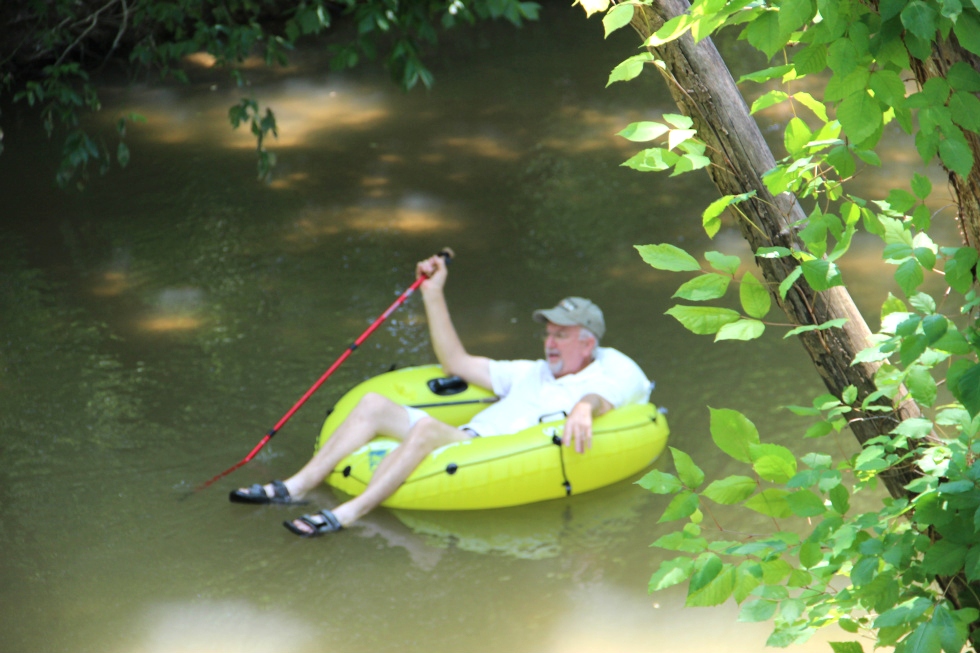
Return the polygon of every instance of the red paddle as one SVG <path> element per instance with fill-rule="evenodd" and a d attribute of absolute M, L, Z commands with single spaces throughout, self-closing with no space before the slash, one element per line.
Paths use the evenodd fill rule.
<path fill-rule="evenodd" d="M 251 461 L 257 454 L 279 430 L 319 388 L 348 357 L 419 287 L 426 277 L 419 277 L 359 336 L 271 429 L 245 457 L 236 464 L 195 488 L 197 492 L 209 486 L 221 478 L 231 473 Z M 454 255 L 453 250 L 445 248 L 437 254 L 443 257 L 448 264 Z"/>

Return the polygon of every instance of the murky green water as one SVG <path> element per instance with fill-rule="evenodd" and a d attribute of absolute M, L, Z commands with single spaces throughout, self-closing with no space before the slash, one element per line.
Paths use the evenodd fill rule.
<path fill-rule="evenodd" d="M 758 651 L 766 637 L 766 625 L 735 624 L 736 608 L 685 610 L 681 591 L 648 596 L 644 588 L 660 554 L 647 546 L 663 532 L 656 522 L 664 503 L 628 482 L 564 501 L 489 512 L 432 514 L 377 511 L 348 532 L 321 540 L 301 541 L 280 526 L 297 508 L 232 506 L 225 498 L 229 488 L 286 475 L 306 460 L 324 413 L 348 386 L 391 367 L 431 362 L 420 301 L 415 297 L 366 343 L 252 463 L 203 493 L 190 490 L 240 459 L 361 331 L 412 281 L 414 262 L 448 244 L 457 251 L 447 292 L 458 330 L 471 351 L 501 358 L 538 355 L 530 312 L 571 293 L 592 297 L 606 310 L 609 344 L 632 354 L 658 385 L 653 400 L 669 409 L 674 444 L 692 452 L 711 475 L 727 465 L 708 445 L 706 406 L 743 408 L 771 440 L 795 444 L 802 424 L 778 407 L 820 386 L 798 346 L 774 336 L 757 345 L 712 346 L 663 315 L 678 281 L 643 266 L 632 245 L 673 241 L 695 250 L 742 247 L 732 228 L 709 244 L 700 228 L 700 212 L 716 193 L 700 175 L 670 180 L 618 167 L 633 148 L 613 135 L 627 123 L 673 110 L 658 79 L 603 90 L 608 71 L 635 46 L 629 35 L 603 43 L 601 25 L 555 5 L 544 22 L 518 32 L 503 25 L 442 46 L 434 91 L 403 94 L 375 71 L 336 74 L 311 55 L 289 72 L 254 74 L 255 88 L 279 113 L 278 169 L 272 185 L 256 184 L 250 136 L 229 131 L 224 114 L 238 96 L 220 74 L 198 69 L 190 86 L 107 90 L 107 126 L 119 111 L 140 111 L 150 124 L 131 133 L 132 164 L 78 193 L 52 189 L 54 154 L 31 124 L 7 128 L 7 150 L 0 159 L 0 518 L 0 650 L 22 653 L 104 653 L 375 651 Z M 329 506 L 338 500 L 325 486 L 314 498 Z"/>

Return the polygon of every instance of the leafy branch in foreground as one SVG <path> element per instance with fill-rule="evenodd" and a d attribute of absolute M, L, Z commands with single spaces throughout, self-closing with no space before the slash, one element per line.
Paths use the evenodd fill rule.
<path fill-rule="evenodd" d="M 658 70 L 693 123 L 683 128 L 691 141 L 728 143 L 709 103 L 687 99 L 709 83 L 688 71 L 705 52 L 692 47 L 723 27 L 738 27 L 741 36 L 770 59 L 781 53 L 781 63 L 744 76 L 741 82 L 767 85 L 747 114 L 788 103 L 792 115 L 783 128 L 783 156 L 757 172 L 728 157 L 703 166 L 724 194 L 701 215 L 709 238 L 720 230 L 722 212 L 731 207 L 766 279 L 756 283 L 737 258 L 707 251 L 707 269 L 692 255 L 670 244 L 638 246 L 642 258 L 657 269 L 698 275 L 684 282 L 674 296 L 699 305 L 677 305 L 666 311 L 691 331 L 721 340 L 752 340 L 765 332 L 759 287 L 789 313 L 804 298 L 806 320 L 787 334 L 827 341 L 817 368 L 841 352 L 834 332 L 848 328 L 848 319 L 821 310 L 820 303 L 847 292 L 848 283 L 840 263 L 859 231 L 880 240 L 883 265 L 891 267 L 900 298 L 888 292 L 881 305 L 879 330 L 849 354 L 846 363 L 871 375 L 869 386 L 827 384 L 834 391 L 790 410 L 816 419 L 802 436 L 810 439 L 862 428 L 861 451 L 851 456 L 815 452 L 799 458 L 788 448 L 763 442 L 754 426 L 740 411 L 711 409 L 711 436 L 717 446 L 746 469 L 741 473 L 711 481 L 687 454 L 672 448 L 675 475 L 655 470 L 639 482 L 651 492 L 673 496 L 660 520 L 682 524 L 655 544 L 678 555 L 662 563 L 650 582 L 651 591 L 688 582 L 688 605 L 716 605 L 734 596 L 744 621 L 774 620 L 770 645 L 796 644 L 829 623 L 871 637 L 876 647 L 893 645 L 898 653 L 976 650 L 980 639 L 980 333 L 976 287 L 980 219 L 976 158 L 980 153 L 980 37 L 980 7 L 947 0 L 923 0 L 865 3 L 854 0 L 770 0 L 754 3 L 696 0 L 686 9 L 678 2 L 579 0 L 589 13 L 604 12 L 605 33 L 630 25 L 644 37 L 645 55 L 632 56 L 614 70 L 609 83 L 630 80 L 646 70 Z M 909 133 L 924 164 L 937 160 L 948 171 L 965 243 L 947 243 L 933 234 L 930 179 L 916 172 L 903 188 L 883 189 L 878 197 L 857 197 L 849 183 L 862 166 L 881 166 L 878 148 L 887 129 Z M 760 203 L 790 207 L 778 233 L 751 218 Z M 641 152 L 626 164 L 644 172 L 669 168 L 661 152 Z M 892 497 L 859 501 L 879 508 L 857 512 L 855 496 L 875 490 L 884 478 Z M 772 524 L 751 534 L 738 533 L 730 507 L 740 508 L 746 522 Z M 722 304 L 732 281 L 740 281 L 740 313 Z M 864 649 L 856 641 L 831 643 L 834 651 L 850 653 Z M 651 130 L 641 123 L 623 129 L 623 136 Z M 736 179 L 721 177 L 712 171 L 730 166 Z M 722 147 L 702 151 L 709 159 Z"/>

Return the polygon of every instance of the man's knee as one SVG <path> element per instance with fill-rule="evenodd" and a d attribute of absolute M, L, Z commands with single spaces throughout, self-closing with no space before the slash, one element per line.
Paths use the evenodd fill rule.
<path fill-rule="evenodd" d="M 454 428 L 430 416 L 426 416 L 418 420 L 411 429 L 405 443 L 429 452 L 452 441 L 451 434 Z"/>

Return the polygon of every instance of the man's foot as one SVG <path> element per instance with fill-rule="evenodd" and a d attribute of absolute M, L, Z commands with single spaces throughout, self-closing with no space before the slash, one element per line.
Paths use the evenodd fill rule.
<path fill-rule="evenodd" d="M 253 504 L 298 504 L 303 502 L 293 498 L 285 484 L 279 480 L 275 480 L 266 486 L 255 484 L 248 488 L 242 488 L 230 492 L 229 497 L 230 502 Z"/>
<path fill-rule="evenodd" d="M 291 521 L 287 521 L 283 522 L 284 526 L 295 534 L 304 537 L 314 537 L 342 530 L 343 527 L 338 519 L 331 511 L 324 509 L 317 513 L 310 515 L 304 515 Z"/>

